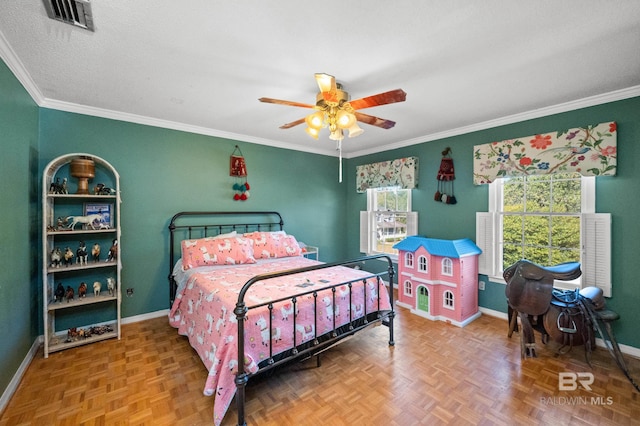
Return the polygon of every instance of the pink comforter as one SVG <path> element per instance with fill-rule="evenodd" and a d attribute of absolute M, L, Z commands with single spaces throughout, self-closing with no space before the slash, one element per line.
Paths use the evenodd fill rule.
<path fill-rule="evenodd" d="M 309 266 L 320 263 L 303 257 L 292 257 L 270 262 L 228 267 L 208 268 L 202 273 L 197 268 L 189 272 L 182 289 L 179 290 L 169 315 L 170 324 L 178 329 L 179 333 L 188 337 L 191 345 L 197 351 L 209 372 L 204 389 L 204 395 L 215 395 L 214 406 L 214 421 L 216 425 L 220 424 L 236 391 L 234 379 L 237 371 L 237 320 L 233 312 L 240 288 L 252 277 L 259 274 Z M 297 298 L 296 331 L 293 330 L 293 307 L 290 301 L 275 304 L 272 314 L 272 328 L 273 356 L 293 347 L 293 335 L 296 334 L 296 344 L 303 343 L 334 329 L 334 316 L 336 328 L 349 322 L 349 310 L 353 319 L 363 316 L 365 309 L 364 291 L 362 279 L 353 284 L 350 306 L 347 285 L 337 287 L 335 307 L 331 291 L 327 290 L 318 293 L 316 308 L 318 316 L 316 330 L 314 324 L 314 304 L 312 295 Z M 245 303 L 249 307 L 274 299 L 349 281 L 368 275 L 368 273 L 345 267 L 335 267 L 271 279 L 254 284 L 245 297 Z M 269 357 L 269 315 L 266 307 L 250 310 L 245 323 L 245 370 L 252 373 L 258 370 L 258 364 Z M 366 283 L 366 313 L 378 310 L 390 310 L 389 298 L 386 287 L 372 279 Z"/>

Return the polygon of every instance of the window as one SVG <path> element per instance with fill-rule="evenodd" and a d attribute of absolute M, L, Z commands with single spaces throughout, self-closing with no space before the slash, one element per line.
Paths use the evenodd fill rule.
<path fill-rule="evenodd" d="M 502 211 L 500 212 L 502 225 L 503 267 L 511 265 L 521 259 L 526 259 L 542 265 L 553 265 L 565 262 L 580 262 L 581 179 L 579 175 L 556 174 L 552 175 L 529 176 L 504 179 L 502 183 Z"/>
<path fill-rule="evenodd" d="M 447 290 L 443 294 L 443 306 L 448 309 L 454 309 L 454 296 L 452 292 Z"/>
<path fill-rule="evenodd" d="M 419 256 L 418 261 L 418 268 L 420 272 L 427 273 L 428 271 L 428 267 L 427 258 L 424 256 Z"/>
<path fill-rule="evenodd" d="M 417 212 L 411 212 L 411 190 L 394 187 L 374 188 L 367 189 L 367 211 L 361 212 L 360 233 L 360 249 L 362 253 L 373 254 L 383 253 L 397 255 L 397 250 L 393 249 L 393 245 L 402 240 L 408 236 L 417 234 Z M 413 264 L 413 258 L 410 263 Z"/>
<path fill-rule="evenodd" d="M 500 280 L 503 269 L 523 258 L 542 265 L 551 265 L 572 261 L 581 263 L 583 277 L 566 286 L 570 288 L 597 285 L 605 290 L 605 295 L 610 295 L 610 214 L 595 214 L 595 177 L 585 177 L 575 174 L 550 174 L 496 179 L 489 187 L 489 213 L 478 213 L 476 226 L 477 242 L 483 252 L 479 260 L 480 273 L 488 275 Z"/>
<path fill-rule="evenodd" d="M 408 280 L 404 282 L 404 295 L 408 296 L 412 296 L 413 292 L 412 289 L 412 285 L 411 281 Z"/>
<path fill-rule="evenodd" d="M 442 275 L 448 276 L 452 276 L 453 274 L 453 263 L 451 259 L 449 258 L 443 258 L 441 262 L 442 269 L 441 270 Z"/>
<path fill-rule="evenodd" d="M 405 266 L 409 268 L 413 268 L 413 262 L 414 258 L 413 253 L 408 252 L 406 253 L 405 254 Z"/>

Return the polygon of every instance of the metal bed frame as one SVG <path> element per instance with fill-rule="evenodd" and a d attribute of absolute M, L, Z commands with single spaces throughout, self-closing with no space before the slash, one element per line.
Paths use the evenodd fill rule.
<path fill-rule="evenodd" d="M 319 354 L 342 340 L 371 325 L 381 323 L 389 328 L 389 346 L 395 346 L 393 324 L 395 315 L 393 299 L 393 280 L 395 272 L 390 257 L 386 255 L 373 255 L 341 262 L 327 263 L 254 276 L 246 282 L 239 293 L 234 311 L 238 324 L 238 372 L 235 377 L 238 418 L 237 425 L 246 425 L 245 416 L 245 389 L 249 378 L 272 369 L 277 366 L 295 359 L 317 357 L 318 366 L 320 365 Z M 254 373 L 248 373 L 239 366 L 244 366 L 245 351 L 244 344 L 244 325 L 249 310 L 267 307 L 271 313 L 274 305 L 280 302 L 289 301 L 295 306 L 299 297 L 311 295 L 316 303 L 318 292 L 329 290 L 333 295 L 333 304 L 335 301 L 337 288 L 346 285 L 349 289 L 349 301 L 351 305 L 352 287 L 354 282 L 376 279 L 379 284 L 383 276 L 387 277 L 389 285 L 390 310 L 365 312 L 363 317 L 355 319 L 350 311 L 350 321 L 342 326 L 336 326 L 335 317 L 333 331 L 320 335 L 315 335 L 313 340 L 297 345 L 295 331 L 296 309 L 293 316 L 294 326 L 294 347 L 278 355 L 273 355 L 271 334 L 269 341 L 269 358 L 259 364 L 259 370 Z M 177 285 L 173 275 L 173 268 L 177 260 L 175 252 L 180 253 L 180 242 L 184 239 L 202 238 L 235 231 L 240 233 L 283 230 L 284 223 L 281 214 L 273 211 L 243 212 L 191 211 L 177 213 L 172 218 L 169 225 L 170 237 L 170 263 L 169 268 L 170 302 L 172 306 L 176 296 Z M 387 260 L 387 272 L 371 273 L 354 281 L 335 284 L 309 290 L 302 289 L 297 295 L 271 300 L 265 303 L 248 306 L 243 298 L 251 286 L 263 280 L 316 270 L 340 266 L 352 266 L 374 259 Z M 271 315 L 269 315 L 269 330 L 271 330 Z M 380 292 L 378 292 L 378 308 L 380 300 Z"/>

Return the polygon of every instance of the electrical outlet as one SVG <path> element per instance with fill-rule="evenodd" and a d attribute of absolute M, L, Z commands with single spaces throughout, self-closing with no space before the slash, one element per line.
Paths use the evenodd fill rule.
<path fill-rule="evenodd" d="M 126 293 L 128 297 L 132 297 L 133 293 L 134 293 L 134 289 L 132 288 L 127 288 L 126 291 Z"/>
<path fill-rule="evenodd" d="M 485 290 L 485 282 L 483 281 L 479 281 L 478 286 L 479 290 Z"/>

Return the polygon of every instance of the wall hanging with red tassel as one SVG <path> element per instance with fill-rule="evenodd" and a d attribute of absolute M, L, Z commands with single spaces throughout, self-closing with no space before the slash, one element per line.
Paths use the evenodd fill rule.
<path fill-rule="evenodd" d="M 249 191 L 250 187 L 247 181 L 247 172 L 245 159 L 238 146 L 236 145 L 234 150 L 230 158 L 230 176 L 236 177 L 236 181 L 233 185 L 232 188 L 235 192 L 233 199 L 236 200 L 246 201 L 249 197 Z"/>
<path fill-rule="evenodd" d="M 443 157 L 437 175 L 438 187 L 433 200 L 447 204 L 456 204 L 457 202 L 453 192 L 454 192 L 453 182 L 455 178 L 453 160 L 450 156 L 452 148 L 448 147 L 442 152 Z"/>

